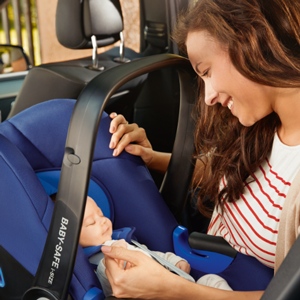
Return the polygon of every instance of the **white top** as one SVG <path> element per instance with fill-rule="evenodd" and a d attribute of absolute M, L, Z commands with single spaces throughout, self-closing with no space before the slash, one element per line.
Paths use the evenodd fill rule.
<path fill-rule="evenodd" d="M 207 234 L 221 236 L 235 248 L 239 252 L 256 257 L 259 261 L 268 266 L 274 268 L 275 256 L 275 251 L 280 218 L 283 205 L 290 185 L 300 168 L 300 145 L 296 146 L 289 146 L 282 144 L 276 132 L 275 134 L 271 154 L 262 163 L 254 174 L 254 178 L 249 176 L 243 195 L 235 202 L 231 203 L 225 203 L 223 217 L 219 207 L 215 208 Z M 220 186 L 221 191 L 227 182 L 223 176 Z"/>

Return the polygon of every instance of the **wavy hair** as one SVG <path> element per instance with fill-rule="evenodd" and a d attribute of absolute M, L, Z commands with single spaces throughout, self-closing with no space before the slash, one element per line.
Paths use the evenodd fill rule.
<path fill-rule="evenodd" d="M 230 58 L 236 69 L 245 77 L 260 84 L 277 87 L 290 88 L 300 87 L 300 2 L 292 0 L 199 0 L 184 13 L 179 16 L 176 29 L 173 36 L 180 49 L 186 52 L 187 33 L 204 30 L 228 48 Z M 223 200 L 230 202 L 237 200 L 244 191 L 246 179 L 253 174 L 262 162 L 269 154 L 271 150 L 275 131 L 281 123 L 277 114 L 273 112 L 250 127 L 245 127 L 239 123 L 238 119 L 232 115 L 228 109 L 219 105 L 207 106 L 204 101 L 204 82 L 199 77 L 199 100 L 196 105 L 195 114 L 197 122 L 195 134 L 196 157 L 204 162 L 205 167 L 199 182 L 195 179 L 199 177 L 194 175 L 194 184 L 200 187 L 198 197 L 198 207 L 206 216 L 212 212 L 205 209 L 203 201 L 207 195 L 211 201 L 222 206 Z M 219 186 L 223 175 L 227 179 L 226 187 L 220 191 Z"/>

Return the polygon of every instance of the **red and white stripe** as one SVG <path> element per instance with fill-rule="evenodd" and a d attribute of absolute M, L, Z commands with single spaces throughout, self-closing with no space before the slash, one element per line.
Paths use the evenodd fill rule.
<path fill-rule="evenodd" d="M 274 268 L 276 244 L 280 218 L 285 199 L 292 181 L 300 168 L 300 145 L 292 147 L 284 145 L 279 139 L 276 132 L 274 140 L 271 154 L 261 165 L 254 174 L 254 176 L 247 179 L 246 186 L 244 192 L 236 202 L 230 203 L 226 202 L 224 206 L 224 210 L 223 215 L 219 207 L 215 209 L 208 230 L 208 234 L 221 236 L 235 248 L 239 252 L 256 257 L 259 261 L 268 266 Z M 226 184 L 226 179 L 222 178 L 220 185 L 220 190 L 222 190 Z"/>

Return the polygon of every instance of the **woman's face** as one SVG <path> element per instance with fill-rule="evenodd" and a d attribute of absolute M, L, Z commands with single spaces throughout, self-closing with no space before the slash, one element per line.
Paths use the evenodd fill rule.
<path fill-rule="evenodd" d="M 189 32 L 186 43 L 188 55 L 192 65 L 197 74 L 202 78 L 205 84 L 205 101 L 207 105 L 213 105 L 219 102 L 221 105 L 230 109 L 232 114 L 237 117 L 242 125 L 246 126 L 250 126 L 266 116 L 273 111 L 272 106 L 271 88 L 251 81 L 240 74 L 234 66 L 231 61 L 227 50 L 214 38 L 205 31 Z"/>

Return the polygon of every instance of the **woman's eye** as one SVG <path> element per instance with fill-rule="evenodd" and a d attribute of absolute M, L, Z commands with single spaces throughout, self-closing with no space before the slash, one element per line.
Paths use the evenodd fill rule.
<path fill-rule="evenodd" d="M 200 77 L 204 77 L 208 74 L 208 70 L 207 70 L 201 75 L 200 76 Z"/>

